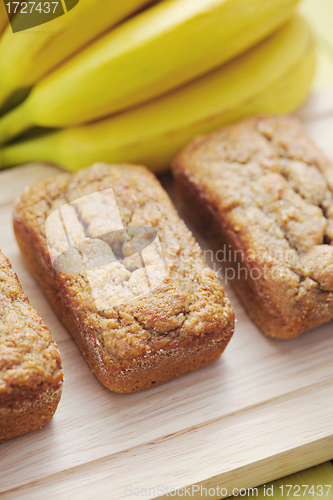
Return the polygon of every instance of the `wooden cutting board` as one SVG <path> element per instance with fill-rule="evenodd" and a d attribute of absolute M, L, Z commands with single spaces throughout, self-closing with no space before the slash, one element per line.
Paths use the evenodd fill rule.
<path fill-rule="evenodd" d="M 0 173 L 0 246 L 10 260 L 31 302 L 49 326 L 61 352 L 66 377 L 62 399 L 53 421 L 40 430 L 0 445 L 0 497 L 7 499 L 71 499 L 90 500 L 95 499 L 156 498 L 163 491 L 195 484 L 215 489 L 215 495 L 198 492 L 190 498 L 219 498 L 216 487 L 224 488 L 230 496 L 235 488 L 246 488 L 255 486 L 333 458 L 333 323 L 327 324 L 291 341 L 276 341 L 264 337 L 249 319 L 230 287 L 226 287 L 237 316 L 236 333 L 222 358 L 212 365 L 153 389 L 130 395 L 115 394 L 102 387 L 92 374 L 72 339 L 57 319 L 35 281 L 24 265 L 13 235 L 11 220 L 12 202 L 27 184 L 60 172 L 54 166 L 28 165 Z M 310 134 L 333 159 L 333 88 L 313 95 L 299 113 L 306 123 Z M 172 182 L 168 176 L 163 179 L 172 197 Z M 198 237 L 199 241 L 205 249 L 207 244 Z"/>

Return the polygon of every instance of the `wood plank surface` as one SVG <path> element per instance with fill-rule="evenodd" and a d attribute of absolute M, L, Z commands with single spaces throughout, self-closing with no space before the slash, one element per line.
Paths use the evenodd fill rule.
<path fill-rule="evenodd" d="M 9 258 L 30 300 L 47 323 L 60 349 L 65 371 L 64 393 L 54 420 L 42 429 L 0 445 L 0 497 L 6 499 L 110 499 L 114 500 L 130 498 L 131 488 L 150 489 L 143 498 L 156 498 L 159 493 L 158 486 L 178 488 L 194 484 L 214 488 L 218 485 L 231 495 L 233 488 L 245 488 L 255 486 L 333 458 L 333 324 L 329 323 L 288 342 L 276 341 L 264 337 L 249 319 L 230 287 L 226 287 L 237 316 L 236 333 L 222 358 L 213 364 L 181 378 L 140 393 L 128 395 L 115 394 L 102 387 L 92 374 L 73 341 L 57 319 L 34 279 L 24 265 L 13 235 L 11 219 L 12 203 L 27 184 L 59 172 L 54 166 L 30 165 L 0 172 L 0 247 Z M 310 133 L 333 159 L 333 88 L 313 95 L 299 112 Z M 172 181 L 166 176 L 163 181 L 173 198 Z M 204 249 L 209 247 L 198 235 L 198 240 Z M 190 498 L 205 498 L 199 492 Z"/>

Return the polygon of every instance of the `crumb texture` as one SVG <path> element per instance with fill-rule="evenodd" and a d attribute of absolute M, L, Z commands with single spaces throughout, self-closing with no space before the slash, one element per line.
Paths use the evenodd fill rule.
<path fill-rule="evenodd" d="M 31 306 L 19 283 L 16 275 L 12 269 L 6 257 L 0 252 L 0 366 L 0 393 L 10 393 L 19 388 L 38 390 L 41 384 L 59 384 L 62 378 L 60 356 L 57 348 L 52 339 L 50 332 L 42 320 Z"/>
<path fill-rule="evenodd" d="M 217 350 L 233 332 L 233 313 L 223 289 L 213 273 L 204 263 L 200 249 L 189 231 L 180 219 L 169 198 L 153 174 L 144 167 L 125 165 L 111 166 L 99 164 L 73 175 L 64 174 L 30 187 L 21 197 L 15 208 L 14 227 L 20 245 L 51 303 L 60 302 L 58 313 L 71 332 L 102 383 L 115 390 L 113 378 L 117 375 L 126 392 L 146 387 L 156 382 L 147 375 L 157 370 L 158 358 L 168 352 L 172 356 L 181 358 L 190 347 L 200 350 L 216 345 Z M 63 236 L 63 226 L 54 215 L 59 208 L 65 221 L 70 241 Z M 162 377 L 160 383 L 181 373 L 181 369 L 170 365 L 170 373 Z M 38 272 L 37 261 L 46 269 L 47 279 Z M 125 389 L 126 377 L 132 371 L 134 379 Z M 140 379 L 147 377 L 145 383 L 135 380 L 135 372 Z M 145 270 L 138 254 L 139 250 L 145 263 Z M 124 232 L 121 228 L 137 228 Z M 53 230 L 47 232 L 48 223 Z"/>
<path fill-rule="evenodd" d="M 265 332 L 273 336 L 295 336 L 303 331 L 333 318 L 333 165 L 308 138 L 301 123 L 295 118 L 285 116 L 251 118 L 196 139 L 181 153 L 174 163 L 173 171 L 181 191 L 187 188 L 202 206 L 206 207 L 220 227 L 221 240 L 228 241 L 235 250 L 241 250 L 249 271 L 255 269 L 257 278 L 242 284 L 234 283 L 237 290 L 251 315 Z M 272 322 L 266 321 L 259 309 L 265 306 L 266 319 L 276 317 Z M 250 294 L 256 294 L 256 303 L 245 297 Z M 244 291 L 245 284 L 248 290 Z"/>

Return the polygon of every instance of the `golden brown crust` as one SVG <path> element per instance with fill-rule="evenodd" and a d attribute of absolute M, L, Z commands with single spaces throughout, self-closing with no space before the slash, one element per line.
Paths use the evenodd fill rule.
<path fill-rule="evenodd" d="M 333 165 L 309 140 L 300 122 L 293 117 L 259 117 L 248 119 L 195 140 L 175 159 L 173 170 L 177 191 L 187 214 L 198 223 L 204 232 L 209 232 L 216 251 L 220 249 L 231 250 L 231 258 L 226 266 L 231 269 L 232 282 L 249 315 L 267 335 L 278 338 L 292 338 L 333 318 Z"/>
<path fill-rule="evenodd" d="M 71 333 L 98 379 L 107 387 L 117 392 L 133 392 L 161 383 L 211 362 L 223 352 L 233 333 L 234 315 L 227 299 L 213 272 L 206 267 L 202 259 L 201 252 L 190 233 L 180 220 L 168 197 L 153 174 L 143 167 L 98 165 L 74 175 L 65 174 L 48 181 L 36 184 L 23 194 L 14 210 L 14 227 L 17 240 L 28 265 L 37 278 L 57 314 Z M 117 267 L 119 275 L 126 278 L 126 300 L 119 304 L 110 302 L 108 308 L 102 310 L 98 309 L 85 274 L 79 273 L 72 275 L 56 272 L 51 265 L 45 233 L 45 220 L 55 209 L 93 193 L 101 191 L 112 188 L 122 220 L 126 226 L 150 226 L 157 230 L 162 246 L 166 275 L 153 293 L 147 296 L 136 293 L 140 270 L 136 269 L 133 260 L 126 259 Z M 100 210 L 97 215 L 86 202 L 75 201 L 75 209 L 72 214 L 77 234 L 83 229 L 83 236 L 98 237 L 106 223 Z M 102 282 L 102 293 L 112 278 L 109 270 L 105 275 L 98 269 L 98 286 Z M 120 251 L 113 240 L 110 244 L 114 252 Z"/>
<path fill-rule="evenodd" d="M 63 379 L 62 367 L 59 353 L 45 324 L 30 304 L 19 283 L 18 279 L 6 257 L 0 251 L 0 419 L 0 442 L 40 428 L 52 418 L 60 399 Z"/>

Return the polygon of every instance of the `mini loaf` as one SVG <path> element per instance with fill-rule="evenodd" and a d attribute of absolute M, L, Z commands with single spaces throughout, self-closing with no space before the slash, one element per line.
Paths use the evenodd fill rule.
<path fill-rule="evenodd" d="M 212 362 L 222 354 L 234 331 L 234 314 L 227 298 L 213 271 L 204 264 L 200 249 L 189 231 L 179 217 L 169 198 L 153 174 L 144 167 L 127 165 L 109 166 L 99 164 L 75 174 L 64 174 L 36 184 L 26 190 L 14 208 L 14 227 L 17 240 L 26 261 L 61 320 L 73 336 L 90 366 L 102 384 L 116 392 L 134 392 L 169 380 Z M 126 239 L 121 224 L 127 231 Z M 57 213 L 61 211 L 61 224 Z"/>
<path fill-rule="evenodd" d="M 219 254 L 228 257 L 225 274 L 232 282 L 249 315 L 265 334 L 272 337 L 288 339 L 297 336 L 303 332 L 333 319 L 333 165 L 308 138 L 301 123 L 295 118 L 282 116 L 251 118 L 196 139 L 183 150 L 173 164 L 173 172 L 179 197 L 186 212 L 210 238 Z"/>
<path fill-rule="evenodd" d="M 0 402 L 0 442 L 40 428 L 51 420 L 59 402 L 61 396 L 63 377 L 60 355 L 48 329 L 37 313 L 31 306 L 7 258 L 0 251 Z"/>

